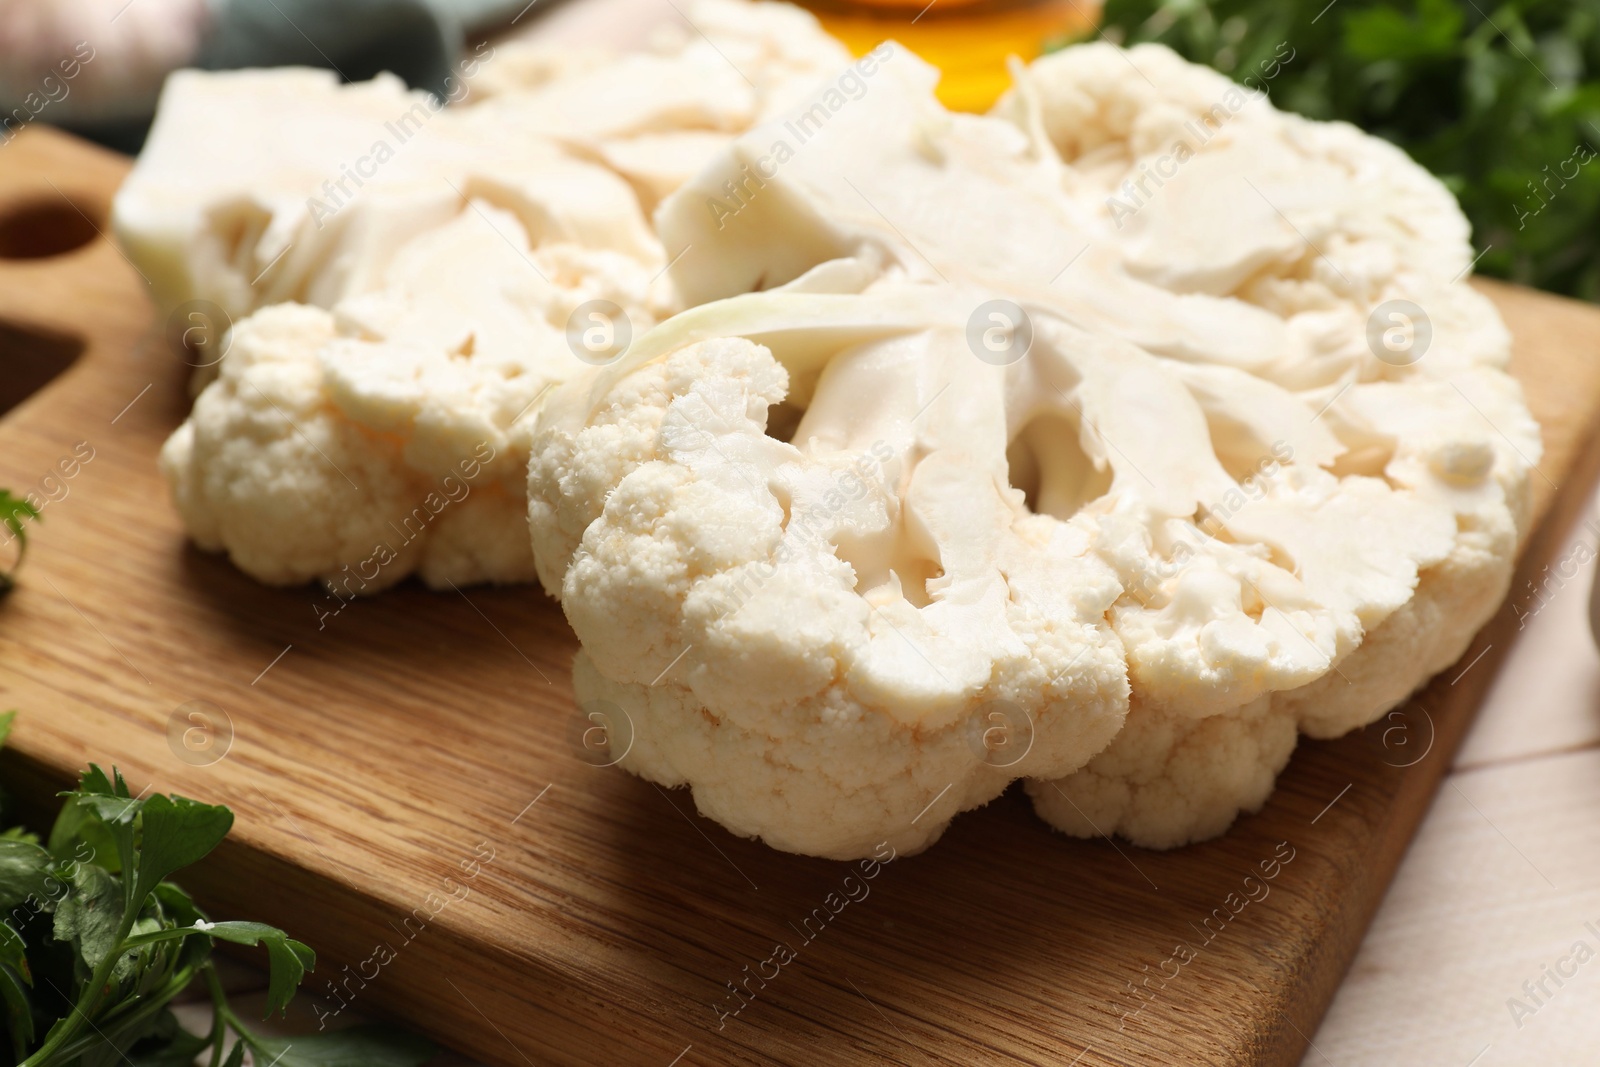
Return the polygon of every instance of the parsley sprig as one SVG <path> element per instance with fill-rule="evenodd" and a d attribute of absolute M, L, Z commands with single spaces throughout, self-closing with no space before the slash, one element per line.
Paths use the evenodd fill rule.
<path fill-rule="evenodd" d="M 208 1054 L 209 1067 L 240 1067 L 247 1050 L 257 1062 L 289 1067 L 416 1067 L 436 1054 L 432 1044 L 402 1032 L 370 1027 L 282 1040 L 255 1033 L 230 1007 L 209 957 L 216 941 L 265 947 L 270 968 L 266 1015 L 283 1012 L 315 962 L 313 950 L 274 927 L 249 921 L 211 921 L 169 877 L 206 857 L 226 836 L 234 823 L 230 809 L 169 795 L 133 796 L 121 774 L 92 765 L 66 800 L 46 840 L 19 828 L 0 833 L 0 1047 L 18 1067 L 183 1067 Z M 169 1006 L 199 978 L 213 1000 L 209 1033 L 194 1036 L 180 1028 Z M 14 713 L 0 715 L 0 742 L 8 732 Z"/>

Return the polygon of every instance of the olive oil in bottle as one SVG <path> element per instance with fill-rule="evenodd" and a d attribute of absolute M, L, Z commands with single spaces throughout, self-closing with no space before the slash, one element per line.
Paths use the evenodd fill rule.
<path fill-rule="evenodd" d="M 1005 61 L 1014 54 L 1026 62 L 1036 58 L 1046 47 L 1090 32 L 1099 14 L 1100 0 L 931 0 L 799 0 L 820 19 L 825 28 L 859 56 L 883 40 L 895 40 L 942 70 L 938 94 L 943 104 L 955 110 L 986 111 L 1011 83 Z"/>

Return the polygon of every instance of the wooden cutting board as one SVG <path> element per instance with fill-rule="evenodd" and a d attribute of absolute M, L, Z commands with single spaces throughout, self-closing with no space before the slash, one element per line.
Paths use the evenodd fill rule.
<path fill-rule="evenodd" d="M 1266 808 L 1217 841 L 1169 853 L 1064 838 L 1039 823 L 1017 791 L 959 819 L 931 852 L 884 866 L 863 898 L 800 931 L 854 866 L 780 854 L 697 817 L 691 799 L 578 757 L 568 670 L 575 644 L 558 609 L 534 588 L 431 593 L 413 584 L 349 606 L 319 629 L 317 589 L 268 590 L 187 544 L 154 462 L 160 443 L 185 414 L 187 367 L 167 349 L 137 273 L 99 233 L 126 160 L 33 128 L 0 150 L 0 251 L 8 257 L 89 240 L 52 257 L 0 259 L 0 408 L 30 390 L 76 353 L 70 367 L 0 419 L 0 485 L 50 494 L 19 588 L 0 604 L 0 705 L 22 710 L 3 767 L 8 785 L 37 811 L 86 761 L 117 762 L 133 783 L 230 804 L 239 817 L 233 838 L 188 880 L 215 915 L 271 920 L 315 946 L 322 962 L 307 987 L 323 1010 L 387 1014 L 493 1064 L 1074 1064 L 1294 1064 L 1307 1044 L 1518 623 L 1503 610 L 1461 662 L 1388 721 L 1334 743 L 1303 743 Z M 1533 495 L 1545 526 L 1530 546 L 1517 587 L 1540 568 L 1592 475 L 1582 447 L 1600 411 L 1600 309 L 1500 285 L 1486 285 L 1517 336 L 1515 369 L 1547 434 Z M 183 710 L 198 700 L 226 712 L 232 743 L 200 726 Z M 1268 895 L 1234 912 L 1248 874 L 1275 870 Z M 760 970 L 770 977 L 736 1016 L 729 986 Z M 797 953 L 784 967 L 764 964 L 780 941 Z"/>

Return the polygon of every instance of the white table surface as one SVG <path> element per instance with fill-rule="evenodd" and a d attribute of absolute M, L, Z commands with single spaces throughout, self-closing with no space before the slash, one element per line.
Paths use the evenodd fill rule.
<path fill-rule="evenodd" d="M 1542 603 L 1526 588 L 1511 591 L 1510 605 L 1528 619 L 1396 877 L 1301 1067 L 1569 1065 L 1600 1064 L 1600 743 L 1600 655 L 1590 637 L 1587 610 L 1597 540 L 1590 507 L 1555 558 L 1570 561 L 1568 582 L 1549 581 Z"/>

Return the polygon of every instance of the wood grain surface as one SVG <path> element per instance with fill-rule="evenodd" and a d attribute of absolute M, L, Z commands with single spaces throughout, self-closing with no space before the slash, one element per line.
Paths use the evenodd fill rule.
<path fill-rule="evenodd" d="M 138 275 L 104 238 L 57 256 L 0 262 L 0 373 L 84 346 L 71 368 L 0 419 L 0 486 L 54 486 L 18 589 L 0 604 L 0 705 L 22 709 L 3 768 L 11 789 L 38 804 L 88 760 L 117 761 L 132 783 L 231 804 L 239 818 L 233 837 L 189 880 L 216 916 L 271 920 L 318 948 L 321 964 L 307 986 L 321 1010 L 387 1014 L 495 1065 L 548 1064 L 1293 1064 L 1324 1011 L 1519 622 L 1503 610 L 1456 668 L 1437 679 L 1396 719 L 1333 743 L 1303 743 L 1266 808 L 1217 841 L 1168 853 L 1062 838 L 1038 822 L 1016 790 L 956 823 L 929 853 L 884 865 L 863 898 L 805 927 L 856 866 L 789 856 L 732 836 L 696 815 L 689 797 L 583 761 L 575 748 L 569 670 L 574 643 L 557 607 L 532 587 L 436 594 L 410 583 L 318 622 L 318 589 L 265 589 L 187 544 L 154 463 L 159 444 L 185 414 L 187 366 L 166 347 Z M 1600 410 L 1600 311 L 1547 296 L 1488 285 L 1517 337 L 1515 369 L 1547 434 L 1534 492 L 1539 511 L 1577 506 L 1592 470 L 1577 461 Z M 69 201 L 100 229 L 125 160 L 33 128 L 0 150 L 0 232 L 29 204 Z M 182 738 L 191 701 L 210 701 L 232 725 L 225 756 L 203 764 Z M 735 1016 L 718 1017 L 779 941 L 796 952 Z M 1232 916 L 1225 901 L 1276 858 L 1270 893 Z M 67 479 L 59 471 L 83 441 L 94 455 Z M 1552 546 L 1536 534 L 1523 567 L 1541 566 Z M 1169 962 L 1180 938 L 1200 950 L 1180 967 Z"/>

